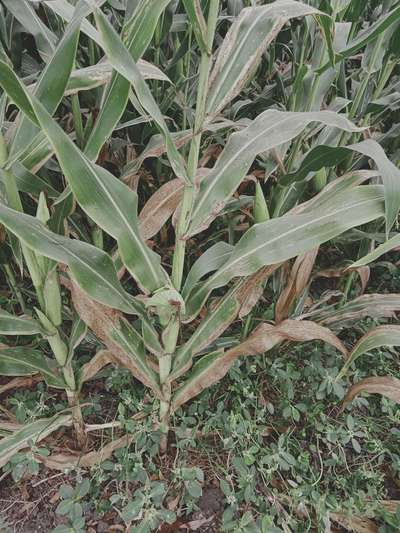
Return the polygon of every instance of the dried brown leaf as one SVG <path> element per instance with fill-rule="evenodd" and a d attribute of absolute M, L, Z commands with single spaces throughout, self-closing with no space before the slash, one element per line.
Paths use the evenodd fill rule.
<path fill-rule="evenodd" d="M 362 392 L 366 392 L 372 394 L 379 394 L 388 398 L 397 403 L 400 403 L 400 379 L 388 376 L 382 377 L 370 377 L 362 380 L 351 387 L 347 393 L 343 401 L 343 407 L 349 403 L 353 398 Z"/>
<path fill-rule="evenodd" d="M 273 325 L 265 323 L 257 327 L 247 340 L 228 351 L 237 357 L 243 355 L 254 355 L 263 353 L 269 350 L 282 341 L 289 341 L 302 342 L 314 340 L 321 340 L 336 347 L 344 356 L 347 356 L 347 350 L 338 337 L 332 333 L 329 329 L 311 321 L 286 320 L 277 325 Z"/>
<path fill-rule="evenodd" d="M 357 533 L 378 533 L 378 528 L 374 522 L 366 518 L 358 516 L 347 517 L 346 515 L 339 513 L 330 513 L 330 517 L 332 520 L 348 530 Z"/>
<path fill-rule="evenodd" d="M 35 375 L 24 377 L 16 377 L 0 387 L 0 395 L 9 390 L 16 388 L 30 388 L 37 383 L 43 380 L 43 376 L 39 374 L 33 374 Z"/>
<path fill-rule="evenodd" d="M 113 360 L 118 364 L 129 369 L 133 376 L 158 394 L 145 374 L 139 368 L 132 357 L 110 338 L 112 331 L 119 327 L 120 321 L 123 317 L 123 313 L 105 306 L 91 299 L 75 284 L 71 282 L 71 294 L 74 307 L 81 318 L 85 323 L 105 345 L 112 354 Z"/>
<path fill-rule="evenodd" d="M 241 285 L 237 293 L 237 298 L 241 305 L 239 313 L 239 318 L 242 318 L 248 315 L 262 296 L 264 291 L 264 285 L 269 276 L 279 268 L 282 263 L 271 265 L 264 267 L 254 274 L 246 279 Z"/>
<path fill-rule="evenodd" d="M 154 236 L 164 225 L 177 208 L 181 200 L 183 193 L 183 184 L 181 179 L 174 179 L 162 185 L 150 198 L 146 203 L 139 215 L 140 231 L 143 239 L 147 240 Z"/>
<path fill-rule="evenodd" d="M 100 370 L 109 364 L 115 362 L 115 359 L 112 352 L 108 350 L 100 350 L 91 360 L 82 367 L 80 377 L 80 382 L 83 383 L 92 379 L 97 375 Z"/>
<path fill-rule="evenodd" d="M 279 323 L 288 317 L 292 306 L 294 302 L 302 293 L 308 285 L 313 267 L 318 253 L 319 247 L 317 247 L 304 254 L 297 257 L 292 267 L 286 286 L 280 295 L 276 305 L 276 309 L 275 320 Z"/>
<path fill-rule="evenodd" d="M 172 412 L 176 409 L 223 378 L 231 368 L 236 360 L 241 356 L 255 355 L 264 353 L 283 341 L 292 341 L 301 342 L 313 340 L 321 340 L 333 345 L 347 357 L 347 350 L 340 340 L 329 329 L 310 321 L 285 320 L 278 325 L 262 324 L 256 328 L 246 341 L 225 352 L 221 351 L 214 354 L 209 354 L 210 362 L 203 358 L 198 362 L 199 368 L 193 367 L 193 375 L 176 391 L 172 404 Z"/>
<path fill-rule="evenodd" d="M 47 457 L 39 455 L 35 456 L 36 460 L 49 468 L 63 471 L 69 468 L 79 467 L 84 468 L 90 468 L 110 458 L 115 450 L 120 448 L 129 446 L 134 440 L 136 436 L 130 435 L 125 435 L 112 441 L 99 450 L 90 452 L 85 454 L 53 454 Z"/>

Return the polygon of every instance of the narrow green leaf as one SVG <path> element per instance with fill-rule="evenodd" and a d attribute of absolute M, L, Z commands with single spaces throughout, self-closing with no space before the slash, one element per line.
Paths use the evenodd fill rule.
<path fill-rule="evenodd" d="M 110 338 L 122 348 L 127 355 L 131 358 L 133 363 L 137 369 L 138 377 L 143 376 L 146 378 L 140 380 L 151 388 L 159 396 L 161 396 L 161 390 L 159 384 L 158 376 L 154 370 L 147 364 L 146 355 L 142 338 L 133 326 L 124 319 L 121 319 L 118 327 L 113 328 L 110 334 Z"/>
<path fill-rule="evenodd" d="M 234 248 L 232 245 L 224 242 L 218 242 L 206 250 L 196 261 L 191 268 L 186 278 L 184 286 L 182 290 L 182 296 L 186 299 L 200 280 L 206 275 L 219 268 L 227 261 Z"/>
<path fill-rule="evenodd" d="M 30 318 L 26 317 L 18 317 L 11 314 L 4 310 L 0 310 L 0 335 L 33 335 L 39 333 L 41 333 L 42 329 L 40 325 L 34 320 Z"/>
<path fill-rule="evenodd" d="M 387 241 L 377 247 L 371 252 L 352 264 L 350 268 L 355 268 L 366 265 L 374 261 L 384 254 L 388 253 L 390 251 L 395 248 L 400 247 L 400 234 L 398 234 Z"/>
<path fill-rule="evenodd" d="M 55 414 L 52 418 L 35 420 L 35 422 L 25 425 L 24 427 L 10 435 L 0 440 L 0 467 L 3 467 L 9 460 L 13 456 L 20 450 L 27 447 L 32 440 L 36 444 L 58 429 L 63 426 L 70 426 L 72 422 L 72 418 L 71 414 Z"/>
<path fill-rule="evenodd" d="M 206 315 L 202 320 L 188 341 L 178 349 L 173 361 L 173 369 L 170 376 L 171 381 L 176 379 L 185 373 L 192 366 L 193 357 L 219 337 L 237 316 L 240 308 L 240 304 L 235 295 L 235 290 L 221 300 L 215 308 L 209 309 Z"/>
<path fill-rule="evenodd" d="M 264 222 L 270 219 L 269 211 L 262 188 L 259 182 L 257 180 L 256 185 L 256 189 L 254 199 L 253 214 L 255 223 L 259 223 Z"/>
<path fill-rule="evenodd" d="M 124 45 L 115 31 L 107 19 L 100 10 L 96 10 L 95 13 L 96 24 L 102 37 L 103 46 L 107 56 L 114 69 L 130 82 L 141 105 L 152 117 L 163 135 L 166 144 L 168 157 L 175 174 L 183 180 L 188 181 L 182 156 L 179 153 L 173 141 L 163 116 L 136 64 L 128 50 Z"/>
<path fill-rule="evenodd" d="M 339 164 L 347 157 L 348 157 L 349 151 L 346 147 L 334 147 L 326 145 L 318 145 L 307 153 L 298 169 L 291 173 L 286 175 L 279 179 L 279 185 L 286 187 L 298 181 L 304 180 L 307 176 L 309 172 L 316 172 L 323 168 L 333 167 Z"/>
<path fill-rule="evenodd" d="M 363 354 L 372 350 L 385 346 L 400 346 L 400 326 L 392 326 L 387 325 L 383 326 L 379 326 L 368 332 L 359 340 L 354 348 L 349 355 L 337 378 L 338 379 L 344 375 L 352 364 Z"/>
<path fill-rule="evenodd" d="M 130 83 L 117 72 L 113 72 L 112 78 L 103 95 L 102 106 L 94 127 L 85 148 L 85 153 L 90 160 L 96 159 L 104 143 L 110 136 L 121 117 L 127 105 L 130 87 Z M 123 41 L 134 61 L 138 61 L 146 50 L 153 36 L 159 18 L 171 0 L 141 0 L 131 17 L 125 23 L 122 30 Z M 82 30 L 89 34 L 87 25 L 82 25 Z M 101 37 L 96 42 L 102 47 L 103 43 Z M 99 35 L 90 24 L 95 32 L 95 37 Z M 48 5 L 54 3 L 48 1 Z"/>
<path fill-rule="evenodd" d="M 210 53 L 207 46 L 207 29 L 200 2 L 200 0 L 183 0 L 183 4 L 189 19 L 190 23 L 195 35 L 196 40 L 202 52 L 206 53 Z"/>
<path fill-rule="evenodd" d="M 38 373 L 42 375 L 48 385 L 52 387 L 64 389 L 66 385 L 64 381 L 58 372 L 57 366 L 54 361 L 50 361 L 44 354 L 28 347 L 11 347 L 9 348 L 0 348 L 0 375 L 7 376 L 21 376 L 32 375 Z"/>

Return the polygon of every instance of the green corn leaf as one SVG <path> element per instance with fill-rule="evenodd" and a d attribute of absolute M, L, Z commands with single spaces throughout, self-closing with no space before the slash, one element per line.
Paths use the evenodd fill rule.
<path fill-rule="evenodd" d="M 362 32 L 354 39 L 338 52 L 335 59 L 336 63 L 342 60 L 342 59 L 350 57 L 354 55 L 369 43 L 376 39 L 380 34 L 386 30 L 392 25 L 396 23 L 400 20 L 400 6 L 398 6 L 385 15 L 381 16 L 379 19 L 363 32 Z M 316 71 L 320 74 L 330 67 L 330 63 L 328 62 Z"/>
<path fill-rule="evenodd" d="M 35 87 L 34 95 L 42 104 L 47 111 L 51 114 L 56 110 L 64 94 L 72 68 L 74 64 L 80 29 L 81 16 L 75 18 L 68 27 L 54 54 L 48 63 Z M 10 151 L 10 158 L 13 158 L 17 152 L 26 147 L 40 130 L 31 121 L 27 116 L 22 116 L 17 126 Z"/>
<path fill-rule="evenodd" d="M 356 144 L 343 147 L 317 146 L 307 154 L 297 171 L 282 178 L 279 183 L 284 186 L 294 182 L 303 180 L 309 172 L 315 172 L 325 167 L 337 166 L 342 161 L 352 152 L 356 152 L 364 155 L 374 161 L 381 175 L 385 189 L 386 228 L 389 233 L 397 217 L 400 207 L 400 171 L 387 157 L 383 149 L 377 142 L 372 139 L 367 139 Z"/>
<path fill-rule="evenodd" d="M 182 296 L 186 299 L 198 282 L 205 276 L 211 272 L 218 269 L 226 262 L 234 247 L 228 243 L 222 242 L 217 242 L 203 253 L 192 266 L 186 278 L 185 284 L 182 290 Z"/>
<path fill-rule="evenodd" d="M 237 188 L 248 171 L 255 158 L 259 153 L 264 152 L 291 140 L 303 131 L 307 125 L 313 122 L 317 122 L 349 131 L 361 131 L 343 116 L 331 111 L 311 112 L 283 112 L 275 110 L 267 110 L 261 114 L 246 128 L 230 136 L 223 151 L 213 169 L 202 181 L 194 205 L 188 234 L 193 235 L 206 228 L 220 211 Z"/>
<path fill-rule="evenodd" d="M 10 170 L 15 179 L 18 190 L 30 194 L 39 196 L 40 192 L 45 192 L 50 197 L 57 197 L 59 193 L 52 185 L 39 176 L 31 172 L 21 163 L 17 161 L 17 162 L 13 164 Z M 0 170 L 0 180 L 4 180 L 1 168 Z"/>
<path fill-rule="evenodd" d="M 255 223 L 259 223 L 264 222 L 270 219 L 269 211 L 262 188 L 259 182 L 257 180 L 256 185 L 256 189 L 254 199 L 254 204 L 253 209 L 254 219 Z"/>
<path fill-rule="evenodd" d="M 72 416 L 69 414 L 55 414 L 52 418 L 35 420 L 37 421 L 25 425 L 20 429 L 12 434 L 0 440 L 0 467 L 3 467 L 10 459 L 15 454 L 22 449 L 28 447 L 30 442 L 38 443 L 49 435 L 63 426 L 70 426 L 72 422 Z"/>
<path fill-rule="evenodd" d="M 263 266 L 281 262 L 305 252 L 327 241 L 349 229 L 380 217 L 384 215 L 383 198 L 383 191 L 381 186 L 359 186 L 343 194 L 338 194 L 334 200 L 327 206 L 303 214 L 282 216 L 251 227 L 243 236 L 236 245 L 227 262 L 188 298 L 186 307 L 188 317 L 196 315 L 210 292 L 215 288 L 223 286 L 233 278 L 239 276 L 246 276 L 255 272 Z"/>
<path fill-rule="evenodd" d="M 323 168 L 333 167 L 339 164 L 348 157 L 349 152 L 347 147 L 333 147 L 326 145 L 318 145 L 307 153 L 298 169 L 291 173 L 286 175 L 279 179 L 279 185 L 285 187 L 290 185 L 293 183 L 304 180 L 310 172 L 316 172 Z"/>
<path fill-rule="evenodd" d="M 46 61 L 50 58 L 56 46 L 57 38 L 43 22 L 38 15 L 31 2 L 24 0 L 4 0 L 3 3 L 16 19 L 25 27 L 28 32 L 32 34 L 35 39 L 38 49 L 43 59 Z"/>
<path fill-rule="evenodd" d="M 209 310 L 196 329 L 190 338 L 183 346 L 178 349 L 173 362 L 173 368 L 170 377 L 171 380 L 175 380 L 186 372 L 192 366 L 193 357 L 219 337 L 237 316 L 240 308 L 240 304 L 237 298 L 234 290 L 220 301 L 216 307 Z"/>
<path fill-rule="evenodd" d="M 72 71 L 65 91 L 64 95 L 68 95 L 75 94 L 81 91 L 86 91 L 107 84 L 111 79 L 113 70 L 111 65 L 108 61 L 103 61 L 98 64 Z M 144 79 L 153 79 L 172 83 L 170 79 L 156 66 L 144 60 L 138 60 L 137 66 L 141 74 Z"/>
<path fill-rule="evenodd" d="M 95 13 L 96 24 L 102 37 L 103 46 L 108 58 L 114 69 L 130 82 L 141 105 L 144 109 L 154 120 L 163 135 L 166 144 L 168 157 L 175 174 L 183 180 L 188 181 L 182 157 L 179 153 L 173 141 L 163 116 L 136 64 L 128 50 L 124 45 L 115 31 L 107 19 L 100 10 L 96 10 Z"/>
<path fill-rule="evenodd" d="M 292 18 L 313 14 L 325 15 L 313 7 L 291 0 L 278 0 L 265 6 L 244 8 L 225 37 L 217 57 L 210 81 L 210 87 L 207 99 L 207 113 L 216 114 L 238 95 L 252 76 L 260 61 L 263 53 L 279 32 L 286 22 Z"/>
<path fill-rule="evenodd" d="M 116 343 L 127 355 L 131 360 L 135 368 L 137 378 L 152 389 L 159 397 L 162 395 L 159 383 L 158 376 L 154 371 L 147 363 L 143 340 L 135 328 L 124 319 L 121 319 L 118 327 L 113 328 L 109 335 L 110 339 Z"/>
<path fill-rule="evenodd" d="M 202 52 L 206 53 L 210 53 L 207 46 L 207 29 L 201 6 L 200 0 L 183 0 L 183 4 L 190 22 L 192 28 L 195 35 L 196 40 Z"/>
<path fill-rule="evenodd" d="M 151 292 L 168 284 L 168 277 L 160 264 L 160 257 L 148 248 L 140 236 L 137 218 L 137 194 L 117 179 L 105 169 L 94 164 L 79 150 L 69 137 L 51 117 L 40 103 L 33 97 L 29 98 L 25 89 L 11 69 L 5 64 L 0 62 L 0 83 L 17 105 L 21 103 L 23 111 L 29 116 L 34 113 L 35 121 L 39 123 L 46 134 L 56 153 L 61 167 L 79 204 L 95 222 L 117 240 L 121 257 L 128 269 L 144 290 Z M 92 202 L 94 190 L 96 193 L 96 204 Z M 16 89 L 14 94 L 11 89 Z"/>
<path fill-rule="evenodd" d="M 384 243 L 375 248 L 374 250 L 357 261 L 352 264 L 351 267 L 355 268 L 366 265 L 374 261 L 384 254 L 388 253 L 395 248 L 400 247 L 400 234 L 397 234 Z"/>
<path fill-rule="evenodd" d="M 400 208 L 400 171 L 387 157 L 382 147 L 375 141 L 368 139 L 359 143 L 349 146 L 348 148 L 364 155 L 374 160 L 378 169 L 381 174 L 384 186 L 385 196 L 386 233 L 388 234 L 395 222 Z"/>
<path fill-rule="evenodd" d="M 143 307 L 124 291 L 118 279 L 112 259 L 103 251 L 89 244 L 76 240 L 69 239 L 50 231 L 37 219 L 9 208 L 4 205 L 0 204 L 0 222 L 30 248 L 39 254 L 68 265 L 72 276 L 80 287 L 95 300 L 109 306 L 131 314 L 142 314 Z"/>
<path fill-rule="evenodd" d="M 130 87 L 130 82 L 118 73 L 114 71 L 112 78 L 103 95 L 102 107 L 98 116 L 94 127 L 85 148 L 85 153 L 90 160 L 96 159 L 104 143 L 110 136 L 121 117 L 127 105 Z M 153 36 L 159 18 L 171 0 L 142 0 L 137 7 L 132 15 L 125 23 L 122 30 L 123 41 L 134 61 L 138 61 L 147 48 Z M 97 44 L 103 46 L 101 37 Z M 87 30 L 86 26 L 82 26 L 83 31 Z"/>
<path fill-rule="evenodd" d="M 54 361 L 51 361 L 40 352 L 27 347 L 11 347 L 9 348 L 0 348 L 0 375 L 7 376 L 26 376 L 40 373 L 43 377 L 48 385 L 52 387 L 64 389 L 66 384 L 58 372 L 57 366 Z"/>
<path fill-rule="evenodd" d="M 72 360 L 75 350 L 79 345 L 85 338 L 87 334 L 87 328 L 85 322 L 77 315 L 75 315 L 73 322 L 71 331 L 69 336 L 69 340 L 68 361 Z"/>
<path fill-rule="evenodd" d="M 337 379 L 340 379 L 347 371 L 350 366 L 363 354 L 372 350 L 385 346 L 400 346 L 400 326 L 394 326 L 387 325 L 383 326 L 379 326 L 368 332 L 359 340 L 354 348 L 349 355 L 344 365 L 338 374 Z"/>
<path fill-rule="evenodd" d="M 18 317 L 11 314 L 4 310 L 0 310 L 0 335 L 32 335 L 43 332 L 41 326 L 34 320 L 30 318 L 26 317 Z"/>

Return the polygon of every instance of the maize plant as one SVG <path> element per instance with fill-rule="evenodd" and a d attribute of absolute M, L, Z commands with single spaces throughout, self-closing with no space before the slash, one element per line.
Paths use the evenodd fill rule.
<path fill-rule="evenodd" d="M 84 383 L 110 363 L 128 368 L 134 377 L 151 390 L 159 406 L 158 423 L 165 452 L 173 414 L 193 398 L 222 379 L 241 356 L 261 355 L 283 342 L 302 342 L 318 339 L 334 346 L 347 359 L 343 371 L 362 353 L 382 344 L 399 345 L 399 326 L 385 326 L 368 333 L 350 353 L 337 336 L 342 325 L 365 316 L 392 316 L 400 307 L 398 295 L 365 295 L 349 301 L 350 287 L 365 274 L 365 266 L 400 243 L 395 230 L 400 204 L 400 169 L 385 155 L 386 138 L 379 139 L 379 123 L 394 90 L 391 80 L 399 60 L 397 36 L 400 20 L 400 4 L 393 0 L 378 3 L 366 26 L 362 21 L 367 2 L 277 0 L 273 2 L 227 2 L 220 0 L 129 0 L 114 8 L 111 2 L 51 0 L 34 4 L 25 0 L 1 0 L 4 21 L 14 20 L 36 39 L 38 69 L 29 75 L 12 62 L 12 28 L 5 30 L 0 51 L 0 122 L 0 209 L 2 266 L 17 303 L 15 313 L 0 311 L 0 335 L 29 336 L 29 344 L 1 346 L 0 374 L 14 377 L 40 374 L 48 386 L 66 390 L 71 412 L 47 421 L 40 421 L 0 441 L 0 465 L 27 443 L 27 434 L 41 438 L 61 425 L 73 424 L 79 446 L 85 447 L 86 433 L 80 405 L 84 398 Z M 348 280 L 341 300 L 333 305 L 305 308 L 307 289 L 316 275 L 312 272 L 325 243 L 351 242 L 359 251 L 339 272 Z M 275 288 L 275 316 L 253 327 L 252 312 L 269 283 Z M 97 336 L 99 349 L 85 366 L 79 363 L 79 346 L 90 330 Z M 398 382 L 392 377 L 381 383 L 366 383 L 365 388 L 399 399 Z M 244 319 L 241 341 L 225 342 L 223 333 Z M 29 279 L 35 293 L 21 291 L 21 278 Z M 144 201 L 137 187 L 151 175 Z M 144 146 L 139 154 L 129 143 L 131 136 Z M 268 81 L 258 97 L 255 79 Z M 361 69 L 351 66 L 361 57 Z"/>

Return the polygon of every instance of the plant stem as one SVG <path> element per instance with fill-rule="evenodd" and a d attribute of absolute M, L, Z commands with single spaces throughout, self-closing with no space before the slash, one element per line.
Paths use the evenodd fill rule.
<path fill-rule="evenodd" d="M 69 406 L 71 407 L 73 423 L 74 428 L 76 436 L 78 446 L 83 450 L 86 446 L 87 438 L 81 409 L 79 401 L 79 393 L 76 391 L 67 390 L 67 395 Z"/>
<path fill-rule="evenodd" d="M 202 52 L 199 73 L 199 84 L 197 96 L 196 111 L 194 127 L 194 135 L 191 142 L 188 159 L 188 177 L 191 183 L 185 185 L 183 199 L 181 206 L 181 211 L 177 227 L 176 242 L 173 260 L 172 277 L 172 281 L 176 289 L 180 290 L 182 282 L 186 244 L 186 240 L 182 238 L 186 231 L 190 218 L 194 197 L 195 188 L 194 185 L 198 164 L 201 141 L 201 132 L 205 116 L 206 101 L 209 77 L 212 60 L 211 50 L 215 32 L 219 6 L 219 0 L 211 0 L 209 10 L 207 25 L 207 44 L 208 52 Z"/>

